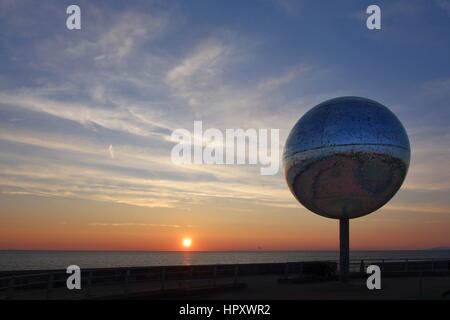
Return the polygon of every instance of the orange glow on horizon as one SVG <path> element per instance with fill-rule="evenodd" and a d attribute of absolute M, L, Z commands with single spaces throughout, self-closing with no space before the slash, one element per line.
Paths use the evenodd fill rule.
<path fill-rule="evenodd" d="M 339 228 L 336 220 L 328 219 L 309 213 L 301 208 L 251 208 L 244 213 L 211 205 L 206 209 L 202 207 L 194 208 L 189 214 L 175 209 L 165 209 L 161 212 L 139 207 L 125 206 L 101 202 L 74 201 L 66 198 L 32 198 L 24 196 L 3 196 L 0 199 L 2 203 L 2 222 L 0 226 L 0 250 L 63 250 L 160 251 L 237 251 L 318 250 L 337 250 L 339 246 Z M 425 224 L 422 217 L 430 216 L 420 212 L 384 209 L 369 216 L 352 220 L 350 228 L 350 244 L 352 250 L 387 250 L 424 249 L 450 246 L 448 231 L 450 223 L 450 215 L 437 214 Z M 190 238 L 190 245 L 183 244 L 186 238 Z"/>

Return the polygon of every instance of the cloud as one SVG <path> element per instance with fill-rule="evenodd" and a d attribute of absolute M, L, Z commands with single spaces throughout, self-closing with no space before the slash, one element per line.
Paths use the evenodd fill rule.
<path fill-rule="evenodd" d="M 274 116 L 273 107 L 287 102 L 277 93 L 282 92 L 285 87 L 300 79 L 310 77 L 313 72 L 320 74 L 319 68 L 312 64 L 304 63 L 292 66 L 286 69 L 260 77 L 253 82 L 242 84 L 234 78 L 233 72 L 239 71 L 242 65 L 247 64 L 248 60 L 241 60 L 244 55 L 250 57 L 258 53 L 251 48 L 246 47 L 250 52 L 242 52 L 241 39 L 229 35 L 223 39 L 209 38 L 202 41 L 178 63 L 167 72 L 166 81 L 173 94 L 184 107 L 190 107 L 192 120 L 202 120 L 206 125 L 215 127 L 238 128 L 281 128 L 286 126 L 286 120 L 291 118 L 287 115 L 278 113 Z M 236 111 L 240 116 L 236 118 Z"/>
<path fill-rule="evenodd" d="M 30 110 L 31 111 L 45 113 L 55 117 L 76 122 L 89 128 L 92 123 L 108 129 L 117 130 L 140 136 L 150 136 L 148 135 L 160 136 L 160 134 L 154 131 L 150 125 L 155 129 L 164 128 L 165 124 L 160 124 L 155 121 L 151 121 L 147 116 L 138 115 L 137 108 L 119 106 L 119 107 L 112 106 L 108 108 L 102 108 L 94 103 L 90 104 L 62 101 L 51 99 L 41 97 L 41 92 L 32 90 L 29 92 L 4 93 L 0 92 L 0 103 Z"/>
<path fill-rule="evenodd" d="M 441 9 L 445 11 L 446 13 L 446 14 L 450 16 L 450 1 L 448 0 L 434 0 L 433 2 Z"/>
<path fill-rule="evenodd" d="M 399 211 L 413 213 L 429 213 L 446 214 L 450 214 L 450 207 L 445 207 L 427 204 L 428 203 L 416 203 L 412 204 L 387 204 L 383 209 L 383 210 L 394 211 Z"/>
<path fill-rule="evenodd" d="M 96 61 L 104 60 L 101 63 L 123 63 L 125 59 L 137 51 L 141 45 L 146 44 L 160 36 L 165 30 L 168 24 L 168 18 L 162 12 L 153 14 L 146 12 L 139 12 L 135 10 L 130 10 L 119 13 L 109 11 L 105 9 L 103 13 L 97 15 L 95 20 L 89 22 L 90 24 L 87 30 L 88 34 L 79 41 L 65 48 L 62 54 L 71 56 L 72 58 L 91 57 Z"/>
<path fill-rule="evenodd" d="M 180 39 L 173 36 L 184 31 L 170 11 L 132 9 L 124 11 L 92 6 L 95 17 L 79 37 L 68 37 L 65 29 L 58 29 L 44 36 L 27 24 L 19 24 L 11 17 L 6 23 L 11 33 L 23 35 L 27 50 L 8 41 L 6 54 L 11 67 L 23 72 L 26 77 L 8 74 L 8 83 L 0 88 L 0 112 L 9 116 L 0 120 L 0 182 L 1 192 L 7 194 L 26 194 L 78 198 L 154 208 L 175 208 L 180 211 L 199 205 L 224 207 L 230 202 L 252 206 L 288 209 L 301 207 L 287 189 L 282 175 L 261 177 L 258 167 L 238 166 L 174 165 L 170 160 L 170 133 L 177 128 L 192 128 L 193 120 L 203 120 L 205 128 L 281 128 L 281 150 L 286 136 L 297 119 L 310 107 L 341 92 L 339 85 L 330 86 L 330 79 L 341 79 L 338 74 L 324 70 L 320 63 L 306 60 L 301 54 L 297 60 L 282 66 L 275 60 L 269 67 L 266 58 L 258 58 L 263 49 L 261 38 L 238 30 L 211 30 Z M 449 164 L 445 138 L 448 127 L 441 132 L 432 133 L 433 138 L 420 138 L 423 133 L 417 134 L 413 142 L 413 159 L 409 175 L 404 187 L 405 193 L 417 190 L 448 190 L 450 178 L 448 172 L 429 163 Z M 447 91 L 448 79 L 428 83 L 422 91 L 437 95 Z M 391 12 L 410 9 L 392 5 Z M 293 2 L 280 1 L 289 11 Z"/>
<path fill-rule="evenodd" d="M 380 6 L 382 19 L 389 19 L 402 16 L 409 17 L 413 17 L 420 13 L 422 8 L 420 1 L 411 1 L 400 1 L 384 3 L 379 5 Z M 355 19 L 360 21 L 364 21 L 368 18 L 369 14 L 366 13 L 366 9 L 369 5 L 369 4 L 365 7 L 361 6 L 359 11 L 353 12 L 351 13 L 351 17 Z"/>
<path fill-rule="evenodd" d="M 201 76 L 206 76 L 206 81 L 208 76 L 213 76 L 217 71 L 216 67 L 220 65 L 221 59 L 227 50 L 223 43 L 214 39 L 208 39 L 200 44 L 194 53 L 182 60 L 181 63 L 176 66 L 168 72 L 167 79 L 171 85 L 177 86 L 195 78 L 201 78 Z"/>
<path fill-rule="evenodd" d="M 194 226 L 190 225 L 185 226 L 173 224 L 159 224 L 139 223 L 130 222 L 124 223 L 108 223 L 98 222 L 95 222 L 87 224 L 92 227 L 145 227 L 166 228 L 176 228 L 176 229 L 185 227 L 186 228 L 190 228 Z"/>
<path fill-rule="evenodd" d="M 12 132 L 0 129 L 0 145 L 7 145 L 11 152 L 0 154 L 0 172 L 2 192 L 6 194 L 33 194 L 37 195 L 71 197 L 128 204 L 153 208 L 158 207 L 164 208 L 183 207 L 189 204 L 207 203 L 213 199 L 238 199 L 270 206 L 285 206 L 284 199 L 289 199 L 289 192 L 283 188 L 283 180 L 279 180 L 275 177 L 262 177 L 255 180 L 259 175 L 257 167 L 233 166 L 213 166 L 195 165 L 177 166 L 170 161 L 170 149 L 158 153 L 149 149 L 124 145 L 114 145 L 114 152 L 119 148 L 121 156 L 119 161 L 109 162 L 104 159 L 104 146 L 96 141 L 65 136 L 54 136 L 47 134 L 41 134 L 28 130 L 16 130 Z"/>
<path fill-rule="evenodd" d="M 108 148 L 111 159 L 114 159 L 114 153 L 113 146 L 111 145 L 109 145 L 109 148 Z"/>
<path fill-rule="evenodd" d="M 302 9 L 304 5 L 304 1 L 296 0 L 273 0 L 273 2 L 276 6 L 278 8 L 282 10 L 286 15 L 291 16 L 297 16 L 302 12 L 301 9 Z"/>
<path fill-rule="evenodd" d="M 425 95 L 439 98 L 448 97 L 450 92 L 450 78 L 440 78 L 442 79 L 437 79 L 429 81 L 428 81 L 422 85 L 422 90 Z"/>

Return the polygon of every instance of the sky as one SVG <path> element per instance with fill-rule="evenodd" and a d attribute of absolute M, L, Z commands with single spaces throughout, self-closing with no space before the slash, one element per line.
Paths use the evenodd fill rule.
<path fill-rule="evenodd" d="M 261 176 L 256 165 L 178 165 L 171 161 L 171 133 L 178 128 L 193 130 L 193 121 L 202 120 L 204 128 L 276 128 L 280 130 L 280 155 L 289 131 L 304 113 L 322 101 L 339 96 L 363 96 L 384 104 L 396 114 L 406 128 L 411 144 L 411 164 L 404 185 L 390 202 L 374 213 L 351 221 L 351 249 L 421 249 L 450 245 L 450 1 L 342 1 L 270 0 L 234 1 L 23 1 L 0 0 L 0 249 L 117 250 L 180 250 L 181 238 L 192 237 L 192 250 L 334 250 L 338 248 L 338 221 L 315 215 L 300 205 L 291 194 L 285 182 L 282 169 L 274 176 Z M 66 25 L 66 7 L 75 3 L 81 7 L 81 30 L 67 30 Z M 381 30 L 367 30 L 366 9 L 372 3 L 381 7 Z"/>

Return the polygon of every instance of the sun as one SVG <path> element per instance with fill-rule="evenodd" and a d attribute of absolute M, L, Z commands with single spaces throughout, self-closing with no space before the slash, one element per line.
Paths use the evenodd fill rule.
<path fill-rule="evenodd" d="M 182 246 L 185 248 L 190 248 L 192 244 L 192 239 L 188 237 L 184 238 L 183 238 L 182 242 Z"/>

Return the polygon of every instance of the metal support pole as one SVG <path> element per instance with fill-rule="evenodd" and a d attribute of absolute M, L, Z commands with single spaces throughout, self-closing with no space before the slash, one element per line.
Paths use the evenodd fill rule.
<path fill-rule="evenodd" d="M 340 219 L 340 264 L 339 269 L 340 277 L 340 281 L 344 283 L 348 282 L 349 268 L 349 219 L 345 218 Z"/>

